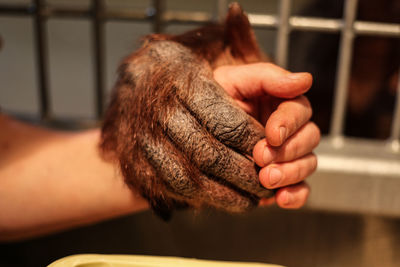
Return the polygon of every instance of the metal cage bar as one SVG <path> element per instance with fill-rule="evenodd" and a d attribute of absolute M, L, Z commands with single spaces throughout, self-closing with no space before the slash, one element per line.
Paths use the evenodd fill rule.
<path fill-rule="evenodd" d="M 35 43 L 37 54 L 40 114 L 43 119 L 50 119 L 51 107 L 49 100 L 47 49 L 46 19 L 52 17 L 85 18 L 91 19 L 93 23 L 93 37 L 96 98 L 96 113 L 99 118 L 103 112 L 104 104 L 104 31 L 103 26 L 106 21 L 115 20 L 146 21 L 153 22 L 153 31 L 158 32 L 163 32 L 163 26 L 171 22 L 200 24 L 211 21 L 216 18 L 205 12 L 165 11 L 165 0 L 153 0 L 153 11 L 145 10 L 127 10 L 119 8 L 105 8 L 103 0 L 92 0 L 92 5 L 90 9 L 85 8 L 55 7 L 44 5 L 44 0 L 33 0 L 31 5 L 0 5 L 0 14 L 26 16 L 34 17 Z M 342 32 L 342 38 L 337 75 L 335 106 L 331 129 L 331 136 L 337 137 L 342 135 L 346 103 L 347 86 L 350 70 L 351 48 L 354 35 L 361 35 L 384 36 L 400 38 L 400 24 L 360 21 L 355 21 L 355 13 L 357 6 L 357 1 L 351 0 L 345 2 L 344 23 L 342 19 L 335 19 L 297 16 L 290 16 L 291 0 L 282 0 L 279 11 L 279 16 L 268 14 L 248 14 L 252 26 L 260 28 L 269 28 L 278 29 L 278 36 L 276 46 L 276 58 L 279 65 L 285 67 L 287 63 L 289 36 L 291 30 L 327 32 Z M 226 12 L 227 0 L 217 0 L 217 13 L 220 19 Z M 400 139 L 398 132 L 399 116 L 394 115 L 391 139 Z M 395 115 L 399 109 L 397 103 Z"/>
<path fill-rule="evenodd" d="M 153 3 L 155 14 L 154 12 L 153 23 L 153 30 L 155 33 L 159 33 L 163 32 L 164 28 L 164 23 L 163 25 L 164 17 L 163 19 L 165 8 L 165 1 L 163 0 L 154 0 Z"/>
<path fill-rule="evenodd" d="M 297 16 L 290 16 L 288 25 L 291 30 L 304 31 L 329 32 L 341 32 L 344 26 L 341 19 L 334 19 L 313 17 Z M 354 29 L 354 34 L 361 35 L 383 36 L 400 38 L 400 24 L 364 21 L 354 21 L 353 27 Z M 108 8 L 103 10 L 103 21 L 151 21 L 155 15 L 147 10 L 127 10 L 119 8 Z M 214 17 L 206 12 L 199 12 L 165 11 L 161 21 L 164 25 L 172 22 L 183 23 L 192 23 L 197 24 L 211 22 Z M 92 18 L 92 12 L 85 8 L 77 8 L 42 6 L 42 17 L 47 18 L 59 17 L 70 18 Z M 260 28 L 270 28 L 275 29 L 279 27 L 278 16 L 271 14 L 263 14 L 249 13 L 248 16 L 253 27 Z M 35 11 L 34 6 L 28 5 L 0 5 L 0 14 L 5 15 L 14 15 L 19 16 L 34 15 Z"/>
<path fill-rule="evenodd" d="M 284 68 L 288 67 L 287 66 L 287 62 L 288 50 L 289 40 L 290 28 L 289 21 L 291 10 L 291 0 L 281 0 L 279 10 L 279 20 L 276 47 L 276 60 L 277 64 Z"/>
<path fill-rule="evenodd" d="M 391 135 L 390 140 L 391 138 L 391 146 L 392 150 L 396 152 L 400 151 L 400 68 L 399 70 L 399 74 L 397 88 L 396 102 L 394 111 L 393 116 L 392 126 Z"/>
<path fill-rule="evenodd" d="M 218 0 L 217 3 L 217 20 L 222 22 L 225 17 L 227 12 L 227 4 L 228 6 L 227 0 Z"/>
<path fill-rule="evenodd" d="M 38 83 L 39 105 L 40 109 L 40 116 L 42 120 L 46 120 L 50 119 L 50 107 L 49 94 L 48 69 L 47 39 L 46 26 L 46 17 L 42 14 L 44 14 L 45 0 L 35 0 L 33 8 L 34 12 L 34 26 L 35 34 L 36 58 L 37 69 Z"/>
<path fill-rule="evenodd" d="M 95 85 L 95 99 L 96 115 L 99 120 L 103 114 L 105 105 L 105 98 L 104 77 L 105 77 L 104 73 L 105 59 L 104 54 L 105 48 L 104 46 L 105 42 L 104 33 L 103 16 L 104 4 L 103 0 L 92 0 L 92 10 L 93 14 L 92 18 L 93 36 L 92 41 L 93 47 L 94 63 Z"/>
<path fill-rule="evenodd" d="M 357 0 L 349 0 L 345 2 L 344 13 L 344 28 L 343 26 L 339 53 L 339 61 L 337 67 L 336 75 L 335 96 L 334 101 L 333 116 L 332 116 L 330 133 L 333 138 L 337 138 L 343 136 L 343 128 L 345 117 L 346 104 L 347 100 L 348 85 L 351 68 L 351 62 L 353 45 L 354 35 L 353 25 L 355 20 L 357 8 Z"/>

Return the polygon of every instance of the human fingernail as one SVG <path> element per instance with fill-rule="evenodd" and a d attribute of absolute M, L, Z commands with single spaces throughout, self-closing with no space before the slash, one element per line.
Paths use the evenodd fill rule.
<path fill-rule="evenodd" d="M 263 152 L 263 161 L 264 165 L 266 165 L 272 162 L 273 159 L 275 155 L 274 151 L 271 148 L 267 147 L 266 147 Z"/>
<path fill-rule="evenodd" d="M 279 169 L 275 168 L 271 168 L 269 172 L 269 182 L 270 186 L 274 186 L 278 184 L 281 179 L 282 175 L 281 171 Z"/>
<path fill-rule="evenodd" d="M 280 127 L 280 138 L 281 144 L 285 141 L 287 133 L 287 129 L 284 127 Z"/>
<path fill-rule="evenodd" d="M 284 205 L 288 205 L 292 203 L 293 201 L 293 197 L 289 192 L 285 192 L 283 203 Z"/>
<path fill-rule="evenodd" d="M 302 73 L 300 72 L 298 73 L 289 73 L 286 77 L 289 79 L 294 80 L 298 80 L 302 77 Z"/>

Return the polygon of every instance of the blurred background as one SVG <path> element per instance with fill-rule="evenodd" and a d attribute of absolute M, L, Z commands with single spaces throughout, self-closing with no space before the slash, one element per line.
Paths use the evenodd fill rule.
<path fill-rule="evenodd" d="M 165 255 L 208 259 L 265 262 L 293 266 L 400 266 L 400 226 L 400 111 L 399 104 L 400 30 L 400 2 L 393 0 L 330 0 L 322 1 L 314 0 L 278 1 L 244 0 L 239 2 L 248 14 L 261 47 L 277 63 L 293 71 L 308 71 L 314 75 L 314 85 L 308 94 L 314 109 L 313 119 L 325 135 L 317 152 L 319 159 L 319 170 L 309 179 L 312 191 L 307 207 L 298 211 L 286 211 L 275 208 L 261 208 L 245 215 L 235 216 L 212 211 L 196 213 L 191 211 L 176 212 L 170 222 L 162 222 L 149 211 L 106 222 L 24 242 L 0 244 L 0 266 L 44 266 L 61 257 L 79 253 L 99 253 Z M 116 76 L 117 66 L 124 56 L 139 47 L 141 36 L 157 31 L 172 33 L 180 33 L 209 21 L 215 21 L 222 17 L 229 1 L 166 0 L 162 1 L 129 0 L 83 1 L 52 0 L 44 1 L 0 0 L 0 36 L 2 43 L 0 54 L 0 104 L 2 111 L 33 123 L 70 130 L 82 129 L 98 125 Z"/>

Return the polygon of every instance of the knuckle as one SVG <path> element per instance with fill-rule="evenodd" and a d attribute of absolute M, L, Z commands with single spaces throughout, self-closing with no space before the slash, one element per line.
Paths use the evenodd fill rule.
<path fill-rule="evenodd" d="M 197 158 L 197 162 L 200 169 L 205 170 L 215 169 L 220 168 L 225 165 L 224 160 L 225 157 L 223 155 L 219 150 L 208 143 L 204 143 L 200 145 L 199 149 L 197 149 L 197 152 L 193 153 L 192 157 Z"/>
<path fill-rule="evenodd" d="M 295 208 L 295 209 L 303 207 L 306 203 L 308 199 L 309 195 L 310 192 L 309 187 L 306 182 L 300 182 L 300 183 L 294 186 L 290 193 L 292 197 L 292 201 L 285 207 L 290 208 Z"/>
<path fill-rule="evenodd" d="M 311 103 L 308 98 L 304 95 L 299 96 L 298 98 L 301 102 L 306 108 L 311 108 Z"/>
<path fill-rule="evenodd" d="M 290 142 L 288 146 L 288 152 L 290 156 L 290 159 L 295 159 L 299 157 L 300 155 L 301 150 L 301 146 L 299 142 Z"/>
<path fill-rule="evenodd" d="M 303 96 L 301 97 L 303 97 L 304 105 L 307 111 L 307 120 L 308 120 L 312 117 L 313 113 L 313 110 L 310 102 L 307 97 Z"/>
<path fill-rule="evenodd" d="M 261 67 L 270 68 L 276 68 L 276 65 L 270 62 L 261 62 L 263 63 L 258 63 Z"/>
<path fill-rule="evenodd" d="M 315 154 L 313 152 L 311 155 L 311 173 L 315 172 L 317 168 L 318 164 L 318 160 Z"/>
<path fill-rule="evenodd" d="M 303 95 L 300 96 L 299 95 L 295 101 L 296 103 L 300 105 L 300 112 L 297 113 L 297 117 L 301 119 L 302 120 L 308 121 L 312 116 L 312 109 L 311 104 L 307 97 Z"/>
<path fill-rule="evenodd" d="M 217 124 L 215 128 L 215 135 L 217 139 L 228 145 L 232 145 L 236 147 L 245 142 L 250 135 L 250 131 L 248 127 L 248 120 L 243 119 L 230 120 L 232 121 L 225 120 L 222 122 Z"/>
<path fill-rule="evenodd" d="M 321 137 L 321 132 L 319 128 L 314 122 L 310 122 L 312 127 L 314 128 L 314 135 L 312 140 L 314 140 L 315 147 L 319 144 Z"/>
<path fill-rule="evenodd" d="M 296 165 L 294 173 L 294 182 L 298 182 L 302 180 L 304 176 L 303 173 L 303 169 L 299 164 L 297 165 Z"/>
<path fill-rule="evenodd" d="M 306 183 L 302 183 L 301 185 L 303 190 L 301 190 L 302 194 L 299 202 L 300 206 L 300 207 L 304 206 L 308 199 L 310 194 L 310 188 L 308 184 Z"/>
<path fill-rule="evenodd" d="M 178 192 L 183 195 L 187 196 L 195 196 L 195 194 L 197 190 L 197 188 L 190 178 L 186 176 L 174 176 L 174 178 L 170 179 L 169 179 L 168 183 Z"/>

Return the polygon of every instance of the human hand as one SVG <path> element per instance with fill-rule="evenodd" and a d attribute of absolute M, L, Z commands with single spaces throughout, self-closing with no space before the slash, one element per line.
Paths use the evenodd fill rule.
<path fill-rule="evenodd" d="M 214 72 L 214 78 L 238 103 L 245 111 L 258 119 L 262 124 L 266 123 L 265 130 L 266 137 L 257 143 L 253 151 L 253 159 L 261 169 L 259 176 L 260 182 L 264 187 L 277 190 L 275 197 L 261 200 L 260 205 L 270 204 L 275 201 L 282 208 L 299 208 L 306 202 L 310 189 L 305 180 L 317 167 L 317 158 L 311 151 L 319 144 L 320 134 L 318 127 L 309 120 L 312 114 L 312 110 L 309 102 L 303 94 L 311 87 L 312 81 L 311 75 L 307 73 L 291 73 L 271 63 L 256 63 L 247 65 L 233 66 L 225 66 L 217 68 Z"/>

